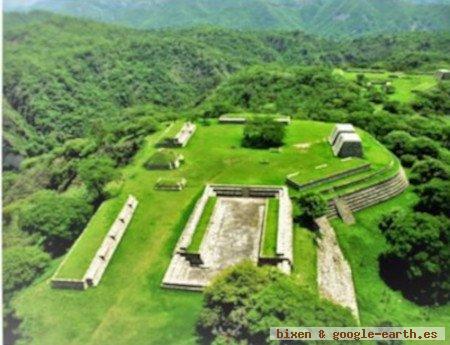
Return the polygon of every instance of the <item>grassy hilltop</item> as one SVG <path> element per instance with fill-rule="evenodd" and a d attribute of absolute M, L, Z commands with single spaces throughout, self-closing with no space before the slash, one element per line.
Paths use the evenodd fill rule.
<path fill-rule="evenodd" d="M 289 126 L 285 145 L 280 152 L 240 148 L 243 126 L 214 124 L 199 127 L 197 132 L 187 147 L 179 150 L 186 158 L 186 163 L 178 170 L 164 172 L 146 170 L 142 165 L 155 150 L 154 144 L 165 134 L 159 131 L 148 138 L 143 148 L 136 156 L 132 163 L 122 171 L 125 182 L 119 196 L 105 202 L 82 235 L 81 239 L 63 266 L 75 267 L 93 254 L 93 247 L 107 230 L 115 217 L 115 213 L 129 194 L 135 195 L 140 203 L 130 226 L 101 283 L 97 288 L 83 292 L 54 290 L 48 285 L 48 279 L 56 266 L 48 272 L 47 276 L 16 299 L 15 306 L 19 317 L 24 319 L 24 328 L 37 344 L 59 343 L 64 344 L 85 342 L 89 344 L 104 342 L 144 344 L 166 342 L 172 344 L 195 344 L 194 328 L 195 316 L 200 310 L 200 294 L 165 290 L 160 288 L 162 277 L 168 265 L 174 246 L 197 197 L 207 183 L 276 184 L 283 184 L 286 175 L 294 169 L 300 170 L 302 175 L 316 174 L 315 167 L 325 162 L 339 166 L 341 159 L 333 158 L 329 144 L 324 141 L 334 125 L 307 121 L 295 121 Z M 311 289 L 315 289 L 315 260 L 313 240 L 307 230 L 295 229 L 295 259 L 294 274 Z M 390 300 L 373 302 L 362 299 L 360 303 L 362 320 L 370 323 L 383 315 L 380 311 L 387 306 Z M 183 177 L 188 180 L 188 186 L 183 191 L 175 193 L 154 190 L 154 185 L 161 176 L 174 178 Z M 363 140 L 373 146 L 373 150 L 366 147 L 368 154 L 363 158 L 375 164 L 385 164 L 392 158 L 385 149 L 365 135 Z M 397 310 L 396 319 L 400 322 L 424 324 L 426 318 L 409 302 L 403 301 L 409 308 Z M 445 322 L 445 309 L 431 310 L 427 312 L 427 324 Z M 378 206 L 360 215 L 362 225 L 366 216 L 380 211 L 384 206 Z M 65 277 L 76 278 L 77 273 L 68 268 L 60 274 Z M 356 286 L 364 297 L 369 286 L 362 284 Z M 312 143 L 308 149 L 295 147 L 300 143 Z M 397 299 L 403 299 L 399 294 L 394 293 Z M 175 326 L 177 330 L 176 335 L 171 331 Z M 345 238 L 342 246 L 348 246 Z M 385 293 L 381 285 L 379 293 Z M 133 332 L 122 332 L 132 328 Z M 83 308 L 89 308 L 88 315 Z M 371 279 L 380 280 L 372 275 Z"/>

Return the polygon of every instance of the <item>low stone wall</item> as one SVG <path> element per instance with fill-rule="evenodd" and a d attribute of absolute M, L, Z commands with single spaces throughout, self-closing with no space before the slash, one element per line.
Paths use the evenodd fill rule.
<path fill-rule="evenodd" d="M 180 191 L 184 189 L 187 183 L 186 179 L 182 178 L 179 182 L 173 183 L 165 183 L 160 179 L 156 182 L 155 187 L 156 190 L 171 191 Z"/>
<path fill-rule="evenodd" d="M 288 177 L 285 179 L 288 185 L 299 190 L 303 190 L 309 188 L 322 184 L 330 182 L 362 172 L 369 170 L 372 164 L 368 163 L 361 166 L 347 170 L 341 173 L 339 173 L 326 177 L 317 179 L 301 184 L 295 182 L 292 178 Z"/>
<path fill-rule="evenodd" d="M 181 163 L 179 158 L 178 158 L 175 160 L 167 164 L 149 163 L 146 166 L 146 168 L 150 170 L 171 170 L 179 168 L 179 167 Z"/>
<path fill-rule="evenodd" d="M 104 240 L 94 257 L 84 277 L 84 279 L 89 286 L 97 286 L 101 279 L 110 261 L 122 238 L 132 218 L 138 204 L 137 199 L 130 195 L 118 216 L 111 227 Z"/>
<path fill-rule="evenodd" d="M 80 290 L 84 290 L 87 288 L 87 284 L 84 280 L 66 279 L 61 279 L 55 278 L 51 280 L 51 288 L 64 289 Z"/>
<path fill-rule="evenodd" d="M 180 131 L 174 138 L 173 142 L 174 142 L 175 146 L 185 147 L 190 139 L 194 134 L 196 130 L 196 125 L 192 123 L 188 122 L 184 124 L 184 125 Z"/>
<path fill-rule="evenodd" d="M 237 117 L 223 115 L 219 117 L 219 123 L 224 124 L 242 124 L 246 123 L 248 119 L 245 117 Z M 273 121 L 288 125 L 291 121 L 291 118 L 288 116 L 282 116 L 278 117 L 275 117 Z"/>
<path fill-rule="evenodd" d="M 211 185 L 213 192 L 218 196 L 243 197 L 261 197 L 265 198 L 276 197 L 280 191 L 281 187 L 279 186 L 272 186 L 234 185 Z"/>
<path fill-rule="evenodd" d="M 210 197 L 214 195 L 212 188 L 208 185 L 207 185 L 202 195 L 196 204 L 193 211 L 190 216 L 181 236 L 176 246 L 175 252 L 182 251 L 184 253 L 187 249 L 192 240 L 193 235 L 206 205 L 207 201 Z"/>
<path fill-rule="evenodd" d="M 276 252 L 278 257 L 286 261 L 290 264 L 287 266 L 283 265 L 283 271 L 288 274 L 291 272 L 291 267 L 293 263 L 293 230 L 292 207 L 292 203 L 290 199 L 287 187 L 282 187 L 279 192 L 279 203 L 278 226 L 277 239 Z"/>

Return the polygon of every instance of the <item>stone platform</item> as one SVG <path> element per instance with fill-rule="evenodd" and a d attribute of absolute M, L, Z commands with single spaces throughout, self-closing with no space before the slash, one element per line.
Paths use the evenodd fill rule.
<path fill-rule="evenodd" d="M 246 260 L 259 264 L 261 243 L 264 230 L 267 207 L 267 199 L 277 197 L 280 201 L 277 240 L 277 265 L 284 273 L 290 273 L 292 262 L 292 207 L 286 187 L 219 185 L 208 185 L 196 205 L 188 221 L 176 247 L 170 264 L 163 279 L 162 286 L 169 288 L 193 290 L 202 290 L 222 270 Z M 208 199 L 213 196 L 218 198 L 210 220 L 200 246 L 198 253 L 188 253 L 187 250 Z M 188 261 L 187 256 L 194 257 Z"/>

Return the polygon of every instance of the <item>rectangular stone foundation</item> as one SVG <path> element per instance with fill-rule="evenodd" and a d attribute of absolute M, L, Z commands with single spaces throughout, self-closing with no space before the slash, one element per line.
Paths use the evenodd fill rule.
<path fill-rule="evenodd" d="M 291 270 L 292 258 L 292 207 L 287 188 L 274 186 L 208 185 L 196 205 L 176 246 L 171 262 L 162 282 L 163 287 L 179 289 L 196 290 L 202 290 L 221 270 L 245 260 L 249 260 L 257 264 L 265 264 L 276 265 L 279 269 L 288 274 Z M 267 204 L 267 198 L 276 197 L 280 199 L 277 240 L 276 258 L 260 258 L 260 250 Z M 208 199 L 213 196 L 218 198 L 198 253 L 187 253 L 186 251 L 191 241 Z"/>

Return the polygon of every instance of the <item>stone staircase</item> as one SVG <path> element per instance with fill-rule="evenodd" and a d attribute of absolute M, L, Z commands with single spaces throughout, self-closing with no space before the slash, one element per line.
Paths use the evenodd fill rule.
<path fill-rule="evenodd" d="M 204 271 L 201 267 L 197 267 L 193 268 L 187 260 L 183 256 L 178 253 L 175 253 L 169 266 L 169 267 L 164 276 L 161 286 L 165 288 L 176 289 L 188 290 L 193 291 L 201 291 L 208 282 L 208 278 Z"/>
<path fill-rule="evenodd" d="M 344 200 L 337 197 L 334 200 L 334 204 L 336 208 L 339 215 L 345 224 L 351 225 L 355 223 L 355 219 L 351 210 L 349 206 Z"/>
<path fill-rule="evenodd" d="M 395 176 L 379 183 L 363 189 L 343 195 L 339 196 L 348 206 L 352 212 L 358 211 L 387 200 L 403 192 L 408 187 L 409 183 L 404 171 L 401 167 L 399 171 Z M 329 218 L 334 218 L 339 216 L 334 200 L 331 200 L 326 215 Z"/>

